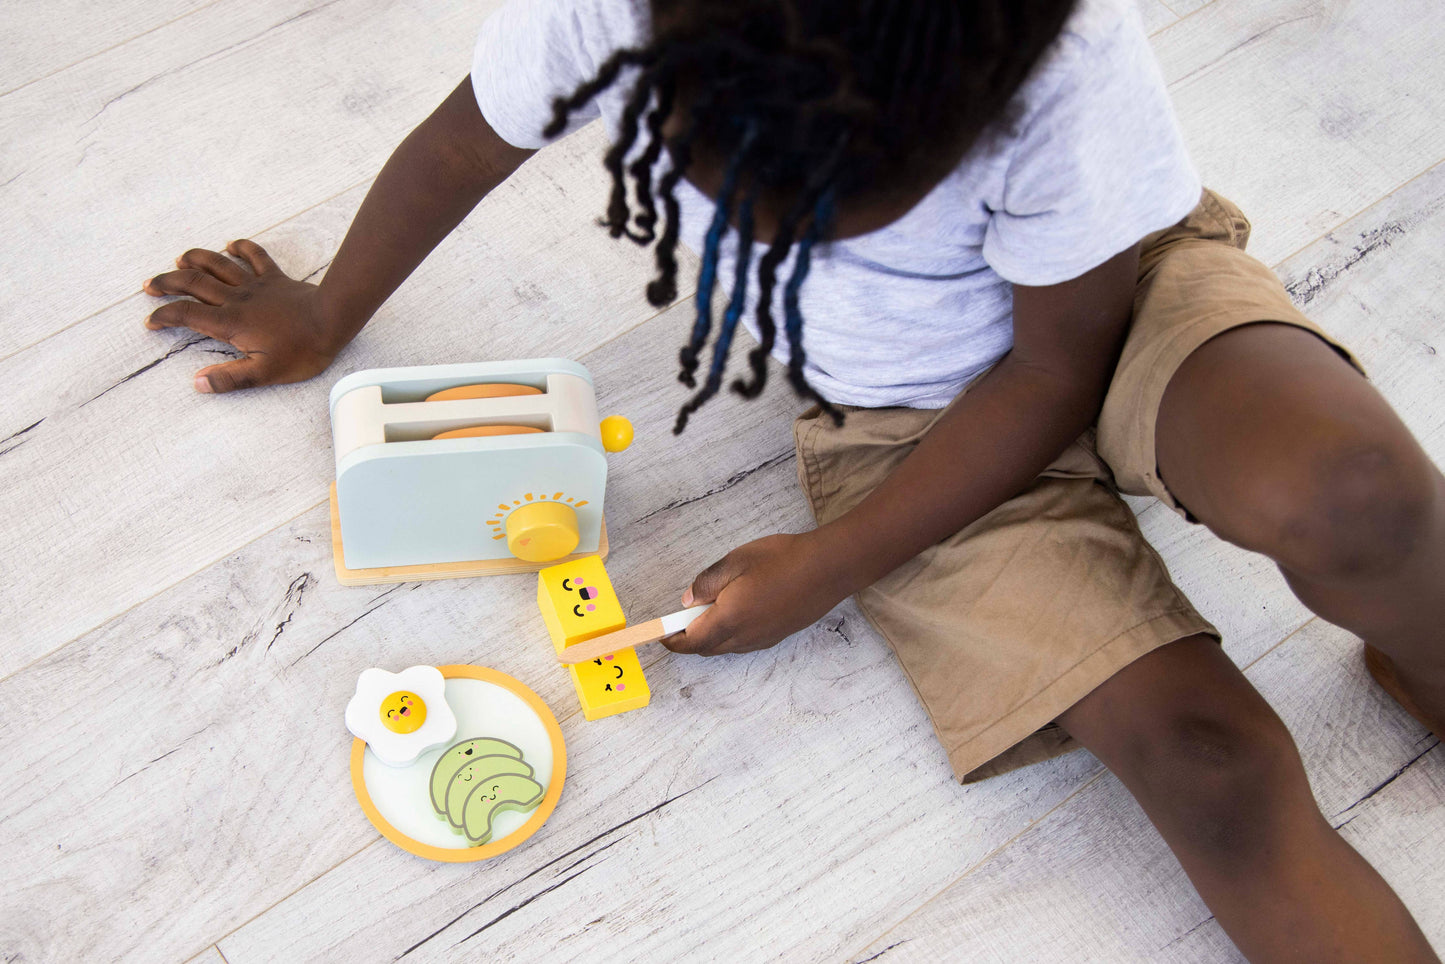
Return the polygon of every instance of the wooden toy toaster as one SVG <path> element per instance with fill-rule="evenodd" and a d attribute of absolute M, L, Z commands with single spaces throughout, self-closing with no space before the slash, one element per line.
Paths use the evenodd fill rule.
<path fill-rule="evenodd" d="M 526 571 L 589 554 L 606 555 L 607 541 L 603 515 L 607 466 L 604 451 L 619 451 L 631 442 L 631 425 L 617 415 L 600 423 L 591 374 L 575 361 L 546 359 L 365 370 L 345 376 L 331 389 L 330 404 L 336 471 L 331 500 L 334 556 L 338 579 L 344 584 L 364 584 Z"/>

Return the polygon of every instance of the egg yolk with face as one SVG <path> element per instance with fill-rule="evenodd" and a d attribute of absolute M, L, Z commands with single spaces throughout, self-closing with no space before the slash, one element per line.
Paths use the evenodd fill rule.
<path fill-rule="evenodd" d="M 426 719 L 426 707 L 424 701 L 414 693 L 407 691 L 397 691 L 387 696 L 380 705 L 380 715 L 382 723 L 387 729 L 400 734 L 409 734 L 420 728 Z"/>

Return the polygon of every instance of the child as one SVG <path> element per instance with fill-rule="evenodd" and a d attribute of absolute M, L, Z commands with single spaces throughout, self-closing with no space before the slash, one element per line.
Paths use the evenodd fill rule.
<path fill-rule="evenodd" d="M 680 359 L 690 386 L 717 327 L 703 385 L 679 414 L 678 430 L 722 384 L 735 325 L 746 318 L 760 342 L 735 390 L 756 396 L 775 353 L 796 390 L 817 403 L 795 426 L 799 475 L 819 528 L 746 544 L 696 577 L 683 602 L 717 602 L 673 647 L 700 654 L 759 650 L 808 625 L 851 593 L 898 654 L 961 778 L 976 779 L 1083 744 L 1134 793 L 1226 930 L 1251 960 L 1437 960 L 1400 900 L 1320 816 L 1289 733 L 1218 646 L 1218 634 L 1176 589 L 1116 492 L 1151 493 L 1228 540 L 1271 556 L 1312 610 L 1364 637 L 1375 678 L 1437 734 L 1445 734 L 1445 480 L 1344 351 L 1295 309 L 1271 272 L 1242 253 L 1249 225 L 1231 204 L 1199 187 L 1136 14 L 1127 0 L 514 0 L 485 23 L 470 77 L 393 153 L 319 288 L 289 279 L 253 241 L 228 246 L 250 271 L 215 252 L 190 250 L 146 291 L 193 296 L 158 308 L 149 327 L 183 325 L 233 343 L 245 357 L 200 371 L 197 390 L 221 392 L 319 374 L 425 255 L 536 147 L 600 115 L 610 127 L 611 233 L 658 246 L 652 303 L 673 300 L 679 238 L 703 252 L 696 325 Z M 714 327 L 710 305 L 719 276 L 732 298 Z"/>

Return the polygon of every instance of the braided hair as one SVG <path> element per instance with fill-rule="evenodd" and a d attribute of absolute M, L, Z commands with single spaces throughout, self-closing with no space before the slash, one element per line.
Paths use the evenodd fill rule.
<path fill-rule="evenodd" d="M 758 262 L 758 346 L 749 354 L 750 378 L 737 378 L 730 387 L 747 399 L 761 393 L 778 332 L 773 312 L 779 270 L 792 253 L 793 270 L 783 285 L 783 333 L 789 347 L 788 381 L 840 424 L 843 415 L 807 383 L 799 295 L 816 245 L 827 238 L 837 208 L 886 200 L 902 185 L 933 184 L 997 125 L 1010 123 L 1013 96 L 1066 21 L 1076 0 L 652 0 L 653 39 L 643 47 L 619 50 L 569 96 L 556 98 L 544 137 L 560 135 L 570 114 L 616 83 L 624 68 L 636 69 L 616 140 L 603 159 L 613 182 L 604 223 L 612 236 L 654 245 L 658 274 L 645 290 L 650 303 L 661 308 L 675 300 L 680 215 L 674 190 L 697 155 L 724 160 L 722 181 L 702 253 L 693 330 L 680 352 L 680 381 L 697 392 L 681 407 L 673 433 L 682 432 L 690 415 L 721 389 L 735 327 L 745 307 L 757 205 L 780 212 L 773 236 Z M 729 300 L 713 340 L 711 361 L 700 389 L 696 383 L 701 355 L 714 330 L 712 306 L 722 237 L 736 223 L 737 261 Z M 652 175 L 665 147 L 672 163 L 653 188 Z M 642 150 L 630 165 L 626 160 L 641 141 Z M 636 205 L 628 204 L 629 177 Z"/>

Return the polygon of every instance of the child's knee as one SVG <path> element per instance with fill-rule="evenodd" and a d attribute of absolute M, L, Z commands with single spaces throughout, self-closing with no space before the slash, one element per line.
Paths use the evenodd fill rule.
<path fill-rule="evenodd" d="M 1230 713 L 1182 708 L 1165 721 L 1159 731 L 1142 740 L 1137 759 L 1142 802 L 1170 839 L 1186 843 L 1191 851 L 1207 859 L 1234 865 L 1251 862 L 1270 850 L 1271 841 L 1303 805 L 1316 812 L 1296 746 L 1282 722 L 1267 707 Z"/>
<path fill-rule="evenodd" d="M 1260 547 L 1290 571 L 1327 580 L 1385 576 L 1403 566 L 1433 530 L 1438 532 L 1442 500 L 1437 491 L 1439 473 L 1410 439 L 1338 439 L 1325 440 L 1305 459 L 1254 480 L 1262 539 L 1268 544 Z"/>

